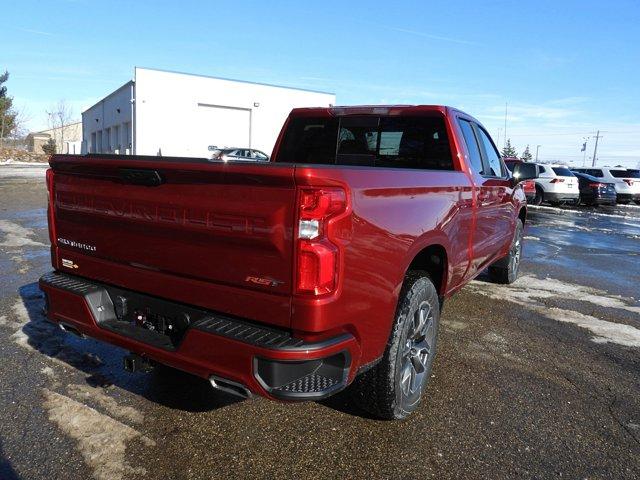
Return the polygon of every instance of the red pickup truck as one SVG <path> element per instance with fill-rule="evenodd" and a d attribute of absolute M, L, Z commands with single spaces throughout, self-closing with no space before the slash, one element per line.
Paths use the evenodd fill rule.
<path fill-rule="evenodd" d="M 215 388 L 245 397 L 254 394 L 286 401 L 322 399 L 349 386 L 356 402 L 373 414 L 388 419 L 402 419 L 415 409 L 430 377 L 443 301 L 488 267 L 490 277 L 501 284 L 515 281 L 518 271 L 526 213 L 525 196 L 519 182 L 536 175 L 525 163 L 510 176 L 486 130 L 472 116 L 444 106 L 370 106 L 300 109 L 290 112 L 269 163 L 221 162 L 206 159 L 103 155 L 53 155 L 47 175 L 49 198 L 48 214 L 53 270 L 40 279 L 49 319 L 71 333 L 93 337 L 131 351 L 124 359 L 125 369 L 146 371 L 159 362 L 208 379 Z"/>

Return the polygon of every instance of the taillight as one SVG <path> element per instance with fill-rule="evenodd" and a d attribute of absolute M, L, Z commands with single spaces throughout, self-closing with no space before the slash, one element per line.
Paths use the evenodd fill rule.
<path fill-rule="evenodd" d="M 47 189 L 50 193 L 51 192 L 53 183 L 53 178 L 54 176 L 53 169 L 49 168 L 46 172 L 46 183 Z"/>
<path fill-rule="evenodd" d="M 300 294 L 315 295 L 323 295 L 333 292 L 336 288 L 339 269 L 340 255 L 340 246 L 335 240 L 331 227 L 333 220 L 347 209 L 346 192 L 340 188 L 326 188 L 304 188 L 299 191 L 298 196 L 297 260 L 296 292 Z"/>
<path fill-rule="evenodd" d="M 606 185 L 602 183 L 591 183 L 587 186 L 594 188 L 604 188 Z"/>
<path fill-rule="evenodd" d="M 54 173 L 53 169 L 49 168 L 46 172 L 46 184 L 48 192 L 49 200 L 47 208 L 48 228 L 50 241 L 52 245 L 54 245 L 56 236 L 55 234 L 54 213 L 54 202 L 55 198 L 54 185 Z"/>
<path fill-rule="evenodd" d="M 555 178 L 551 180 L 550 183 L 560 183 L 565 181 L 564 178 Z"/>

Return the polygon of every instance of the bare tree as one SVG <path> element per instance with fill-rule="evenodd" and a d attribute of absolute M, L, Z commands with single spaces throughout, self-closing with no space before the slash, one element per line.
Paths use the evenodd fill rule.
<path fill-rule="evenodd" d="M 15 138 L 20 138 L 25 136 L 28 134 L 27 123 L 31 120 L 31 116 L 27 114 L 24 108 L 19 108 L 14 111 L 13 130 L 9 133 Z"/>
<path fill-rule="evenodd" d="M 64 100 L 60 100 L 54 107 L 46 111 L 48 118 L 48 122 L 50 127 L 53 131 L 54 136 L 57 143 L 59 137 L 60 152 L 64 154 L 64 147 L 65 129 L 67 128 L 73 117 L 73 110 Z"/>

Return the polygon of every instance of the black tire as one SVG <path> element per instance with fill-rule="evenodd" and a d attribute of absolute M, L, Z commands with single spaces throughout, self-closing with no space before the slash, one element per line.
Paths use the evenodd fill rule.
<path fill-rule="evenodd" d="M 404 419 L 417 408 L 431 376 L 431 372 L 437 348 L 437 337 L 440 314 L 440 306 L 436 289 L 425 271 L 410 271 L 406 276 L 399 299 L 396 315 L 384 354 L 380 362 L 373 368 L 356 377 L 350 389 L 354 402 L 363 409 L 378 418 L 392 420 Z"/>
<path fill-rule="evenodd" d="M 531 201 L 532 205 L 538 206 L 541 205 L 544 199 L 544 192 L 540 186 L 536 184 L 536 194 L 532 202 Z"/>
<path fill-rule="evenodd" d="M 522 249 L 523 225 L 522 220 L 518 218 L 516 221 L 516 225 L 514 234 L 508 255 L 491 265 L 488 270 L 489 276 L 492 282 L 503 284 L 511 284 L 517 279 L 522 253 Z"/>

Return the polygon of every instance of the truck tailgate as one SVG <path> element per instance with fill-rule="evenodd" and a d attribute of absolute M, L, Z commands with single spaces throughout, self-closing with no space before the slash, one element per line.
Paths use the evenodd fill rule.
<path fill-rule="evenodd" d="M 250 316 L 255 320 L 288 326 L 292 276 L 292 239 L 295 199 L 294 166 L 267 164 L 214 163 L 200 160 L 143 157 L 96 157 L 56 156 L 50 161 L 53 171 L 53 230 L 54 266 L 61 270 L 156 295 L 165 294 L 168 282 L 173 284 L 168 298 L 233 314 Z M 254 305 L 249 312 L 237 299 L 247 299 L 249 294 Z M 154 291 L 154 275 L 165 285 Z"/>

